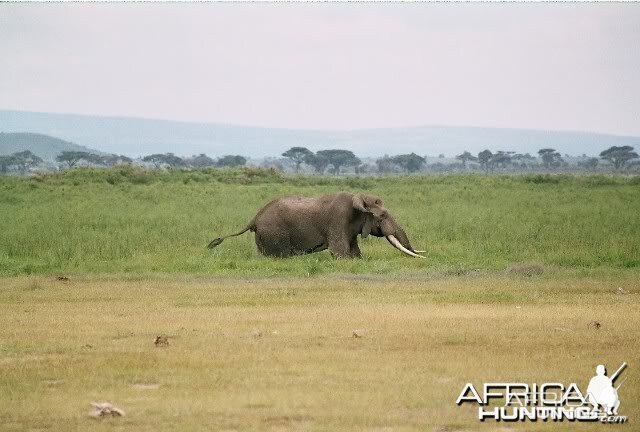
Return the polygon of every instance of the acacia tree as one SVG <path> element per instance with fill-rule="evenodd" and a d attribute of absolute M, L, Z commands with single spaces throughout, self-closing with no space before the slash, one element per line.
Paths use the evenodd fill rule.
<path fill-rule="evenodd" d="M 512 155 L 511 159 L 513 164 L 514 163 L 520 167 L 525 169 L 531 167 L 537 163 L 537 159 L 533 156 L 528 153 L 522 154 L 519 153 Z"/>
<path fill-rule="evenodd" d="M 486 172 L 488 172 L 492 162 L 493 154 L 490 150 L 486 149 L 478 154 L 478 160 L 481 166 L 485 171 Z"/>
<path fill-rule="evenodd" d="M 618 170 L 623 168 L 629 164 L 632 160 L 640 157 L 637 152 L 633 152 L 634 148 L 630 146 L 613 146 L 608 149 L 600 153 L 600 158 L 607 160 L 613 164 L 615 169 Z"/>
<path fill-rule="evenodd" d="M 15 167 L 15 169 L 21 173 L 27 172 L 27 171 L 43 162 L 41 158 L 34 154 L 30 150 L 19 152 L 17 152 L 7 156 L 0 156 L 0 172 L 4 173 L 8 172 L 11 167 Z"/>
<path fill-rule="evenodd" d="M 295 172 L 298 173 L 301 164 L 306 161 L 307 158 L 314 154 L 308 149 L 304 147 L 293 147 L 288 150 L 281 155 L 292 160 L 295 164 Z"/>
<path fill-rule="evenodd" d="M 394 156 L 392 159 L 393 162 L 409 173 L 417 172 L 422 168 L 426 161 L 426 159 L 414 153 L 406 154 Z"/>
<path fill-rule="evenodd" d="M 462 154 L 455 156 L 456 159 L 461 161 L 464 169 L 465 167 L 466 169 L 466 163 L 469 161 L 476 161 L 479 159 L 478 158 L 474 156 L 469 152 L 465 150 Z"/>
<path fill-rule="evenodd" d="M 185 161 L 187 163 L 191 166 L 197 168 L 202 168 L 211 167 L 216 165 L 216 161 L 209 157 L 204 153 L 197 156 L 193 156 Z"/>
<path fill-rule="evenodd" d="M 538 151 L 543 163 L 544 167 L 548 169 L 556 168 L 562 165 L 563 161 L 564 162 L 559 152 L 554 149 L 550 148 L 545 148 Z"/>
<path fill-rule="evenodd" d="M 383 173 L 393 172 L 398 170 L 398 167 L 391 156 L 385 155 L 385 156 L 376 160 L 376 164 L 378 169 L 378 172 Z"/>
<path fill-rule="evenodd" d="M 496 167 L 505 168 L 512 163 L 512 156 L 514 152 L 506 151 L 499 151 L 492 156 L 490 162 L 492 167 Z"/>
<path fill-rule="evenodd" d="M 74 167 L 78 162 L 83 161 L 94 164 L 101 164 L 102 160 L 100 155 L 82 151 L 63 151 L 56 157 L 56 161 L 67 164 L 68 168 Z"/>
<path fill-rule="evenodd" d="M 305 158 L 304 162 L 309 165 L 313 167 L 316 173 L 323 174 L 330 163 L 328 158 L 325 154 L 321 154 L 321 152 L 309 155 Z"/>
<path fill-rule="evenodd" d="M 233 167 L 242 166 L 246 164 L 247 160 L 245 157 L 238 155 L 226 155 L 218 159 L 216 165 L 220 167 Z"/>
<path fill-rule="evenodd" d="M 355 156 L 353 152 L 347 150 L 333 149 L 331 150 L 326 150 L 318 151 L 316 154 L 322 157 L 326 157 L 328 164 L 330 164 L 334 167 L 334 171 L 335 175 L 340 175 L 340 168 L 344 166 L 356 166 L 361 163 L 360 159 Z"/>
<path fill-rule="evenodd" d="M 34 167 L 42 163 L 43 161 L 42 159 L 28 150 L 19 152 L 13 154 L 15 161 L 14 163 L 16 164 L 20 172 L 25 172 Z"/>
<path fill-rule="evenodd" d="M 158 169 L 165 165 L 172 168 L 182 167 L 186 165 L 183 159 L 177 156 L 172 153 L 168 153 L 164 154 L 154 154 L 146 156 L 141 161 L 147 162 L 151 162 Z"/>

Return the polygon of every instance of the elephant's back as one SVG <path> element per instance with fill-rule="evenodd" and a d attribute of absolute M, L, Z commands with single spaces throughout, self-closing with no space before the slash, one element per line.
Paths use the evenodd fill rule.
<path fill-rule="evenodd" d="M 310 222 L 316 222 L 326 209 L 318 198 L 312 198 L 300 196 L 288 196 L 275 199 L 269 203 L 259 211 L 255 218 L 255 225 L 262 225 L 266 224 L 271 225 L 276 224 L 297 225 L 301 223 L 305 225 Z"/>
<path fill-rule="evenodd" d="M 258 213 L 257 217 L 262 216 L 270 216 L 274 213 L 315 213 L 322 208 L 321 207 L 317 198 L 312 198 L 300 196 L 288 196 L 275 199 L 269 203 Z"/>
<path fill-rule="evenodd" d="M 315 211 L 319 207 L 319 203 L 317 198 L 312 198 L 300 196 L 289 196 L 278 199 L 278 204 L 284 209 L 289 209 L 297 211 Z"/>

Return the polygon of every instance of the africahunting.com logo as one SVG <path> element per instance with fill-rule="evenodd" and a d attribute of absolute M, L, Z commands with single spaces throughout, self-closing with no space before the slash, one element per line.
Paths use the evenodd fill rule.
<path fill-rule="evenodd" d="M 599 421 L 605 423 L 625 423 L 628 417 L 617 414 L 620 403 L 618 391 L 624 380 L 614 388 L 614 383 L 628 364 L 625 362 L 609 377 L 604 365 L 598 365 L 595 370 L 596 374 L 589 382 L 586 392 L 582 392 L 577 383 L 571 383 L 567 386 L 559 382 L 538 384 L 516 383 L 483 383 L 480 393 L 472 383 L 467 383 L 462 390 L 456 402 L 457 405 L 472 403 L 478 405 L 478 420 L 483 421 L 487 420 L 506 421 Z"/>

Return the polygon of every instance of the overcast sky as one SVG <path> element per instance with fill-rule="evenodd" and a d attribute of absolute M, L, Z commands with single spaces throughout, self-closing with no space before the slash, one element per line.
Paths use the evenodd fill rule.
<path fill-rule="evenodd" d="M 4 4 L 0 4 L 0 109 L 8 109 L 142 117 L 290 128 L 343 129 L 427 125 L 450 125 L 581 130 L 640 136 L 640 4 L 469 4 L 348 4 L 166 3 L 96 4 L 92 3 Z"/>

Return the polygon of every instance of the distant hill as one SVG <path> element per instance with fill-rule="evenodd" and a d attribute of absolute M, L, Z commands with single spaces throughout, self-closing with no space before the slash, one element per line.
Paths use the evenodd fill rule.
<path fill-rule="evenodd" d="M 4 155 L 22 151 L 29 150 L 36 155 L 46 161 L 53 161 L 57 155 L 63 151 L 83 151 L 95 153 L 100 153 L 98 151 L 47 135 L 35 133 L 8 133 L 0 132 L 0 155 Z"/>
<path fill-rule="evenodd" d="M 551 147 L 563 153 L 596 155 L 610 146 L 631 145 L 640 151 L 640 138 L 582 132 L 435 126 L 350 130 L 309 130 L 275 129 L 207 123 L 196 123 L 123 117 L 108 117 L 11 111 L 0 111 L 0 132 L 28 131 L 55 136 L 82 145 L 99 149 L 104 152 L 122 154 L 133 157 L 155 153 L 171 152 L 183 156 L 205 153 L 211 156 L 219 156 L 227 154 L 241 154 L 252 157 L 278 156 L 292 146 L 302 146 L 314 151 L 333 148 L 349 149 L 361 157 L 375 157 L 383 155 L 415 152 L 420 155 L 436 156 L 441 153 L 451 156 L 467 150 L 475 154 L 485 149 L 512 151 L 535 154 L 540 148 Z"/>

